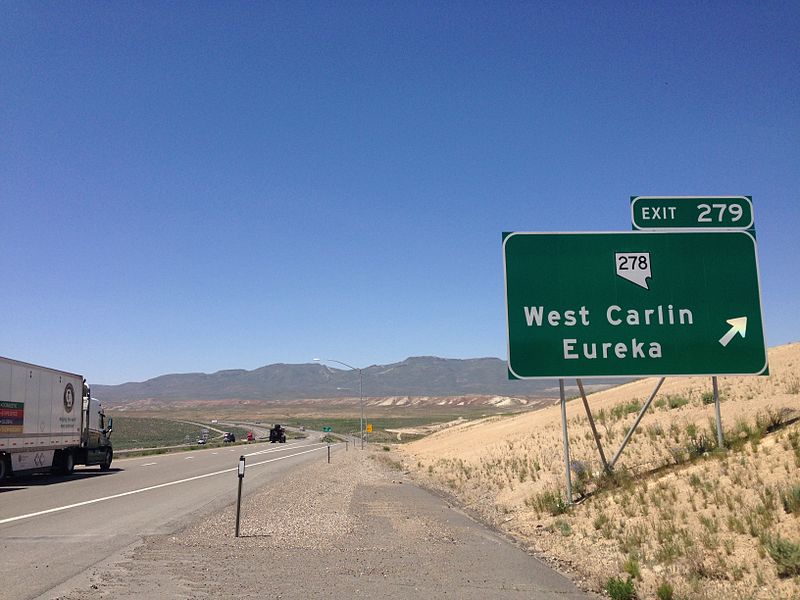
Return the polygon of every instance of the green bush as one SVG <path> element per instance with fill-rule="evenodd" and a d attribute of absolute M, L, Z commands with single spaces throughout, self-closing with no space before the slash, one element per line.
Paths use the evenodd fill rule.
<path fill-rule="evenodd" d="M 562 519 L 556 519 L 553 524 L 553 529 L 561 533 L 562 536 L 568 536 L 572 534 L 572 529 L 569 523 Z"/>
<path fill-rule="evenodd" d="M 714 404 L 715 401 L 713 392 L 707 391 L 701 395 L 701 400 L 704 405 Z"/>
<path fill-rule="evenodd" d="M 767 539 L 765 545 L 767 551 L 771 558 L 775 561 L 777 570 L 779 577 L 791 577 L 800 575 L 800 543 L 795 543 L 790 540 L 777 536 L 776 537 Z"/>
<path fill-rule="evenodd" d="M 636 594 L 633 582 L 630 576 L 625 580 L 614 577 L 609 579 L 606 584 L 606 590 L 612 600 L 633 600 L 636 598 Z"/>
<path fill-rule="evenodd" d="M 606 526 L 610 522 L 610 518 L 604 513 L 599 513 L 593 522 L 593 525 L 596 530 L 599 530 Z"/>
<path fill-rule="evenodd" d="M 786 513 L 800 514 L 800 484 L 794 484 L 784 489 L 781 493 L 781 498 L 784 509 Z"/>
<path fill-rule="evenodd" d="M 525 500 L 525 505 L 533 507 L 538 513 L 548 513 L 553 516 L 564 514 L 569 511 L 569 506 L 566 502 L 560 495 L 558 491 L 548 490 L 535 495 L 530 498 Z"/>
<path fill-rule="evenodd" d="M 667 402 L 669 409 L 674 409 L 679 408 L 688 404 L 690 399 L 680 396 L 675 395 L 671 395 L 667 397 Z"/>
<path fill-rule="evenodd" d="M 638 560 L 634 556 L 630 556 L 626 561 L 623 567 L 625 571 L 631 578 L 636 579 L 641 579 L 641 573 L 639 564 Z"/>
<path fill-rule="evenodd" d="M 611 410 L 611 416 L 616 420 L 622 419 L 624 417 L 629 414 L 637 413 L 641 410 L 642 404 L 638 399 L 634 399 L 628 402 L 614 406 Z"/>
<path fill-rule="evenodd" d="M 658 600 L 674 600 L 674 591 L 672 585 L 665 581 L 659 585 L 657 589 L 656 594 Z"/>

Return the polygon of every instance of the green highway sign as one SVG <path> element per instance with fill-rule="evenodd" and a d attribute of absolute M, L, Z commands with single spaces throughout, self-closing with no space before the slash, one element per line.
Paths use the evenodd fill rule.
<path fill-rule="evenodd" d="M 322 429 L 323 432 L 330 432 L 332 431 L 332 427 L 328 426 L 323 426 Z"/>
<path fill-rule="evenodd" d="M 636 196 L 631 198 L 631 216 L 634 229 L 647 230 L 697 228 L 707 229 L 711 228 L 745 230 L 752 229 L 754 220 L 753 215 L 752 198 L 747 196 L 723 197 L 668 197 Z"/>
<path fill-rule="evenodd" d="M 613 376 L 761 374 L 767 365 L 760 297 L 758 264 L 755 240 L 748 232 L 714 230 L 673 232 L 565 233 L 506 233 L 503 240 L 508 334 L 508 366 L 510 378 L 560 378 Z"/>

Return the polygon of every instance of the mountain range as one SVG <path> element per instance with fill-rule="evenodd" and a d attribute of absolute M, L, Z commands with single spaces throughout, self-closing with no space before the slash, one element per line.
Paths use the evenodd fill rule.
<path fill-rule="evenodd" d="M 291 364 L 277 363 L 250 370 L 224 370 L 209 374 L 201 373 L 167 374 L 142 382 L 131 382 L 118 385 L 92 385 L 92 394 L 107 403 L 120 403 L 135 400 L 286 400 L 359 397 L 359 371 L 333 368 L 321 363 Z M 409 358 L 401 362 L 385 365 L 373 365 L 362 369 L 364 397 L 494 395 L 512 397 L 552 397 L 558 395 L 557 380 L 508 380 L 506 362 L 496 358 L 450 359 L 426 356 Z M 620 380 L 595 380 L 585 382 L 593 388 L 619 384 Z"/>

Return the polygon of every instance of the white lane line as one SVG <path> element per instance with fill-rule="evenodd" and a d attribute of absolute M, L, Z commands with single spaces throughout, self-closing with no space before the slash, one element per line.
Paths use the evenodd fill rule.
<path fill-rule="evenodd" d="M 219 454 L 217 453 L 219 452 L 213 452 L 210 454 L 215 455 Z"/>
<path fill-rule="evenodd" d="M 155 462 L 150 462 L 152 463 L 146 463 L 139 466 L 143 467 L 150 466 L 158 464 Z"/>
<path fill-rule="evenodd" d="M 190 460 L 194 459 L 194 456 L 189 456 L 184 458 L 186 459 L 184 460 Z"/>
<path fill-rule="evenodd" d="M 160 484 L 112 495 L 36 512 L 17 516 L 4 519 L 0 519 L 0 525 L 66 510 L 105 501 L 153 490 L 210 477 L 238 470 L 238 466 L 214 472 L 174 481 Z M 249 464 L 249 468 L 286 459 L 322 449 L 323 448 L 315 448 L 297 453 Z"/>
<path fill-rule="evenodd" d="M 295 448 L 287 447 L 283 447 L 270 447 L 266 449 L 261 450 L 246 454 L 243 455 L 246 457 L 255 456 L 270 453 L 278 452 L 289 449 L 290 450 Z M 322 443 L 312 443 L 310 444 L 306 444 L 307 446 L 320 445 Z"/>

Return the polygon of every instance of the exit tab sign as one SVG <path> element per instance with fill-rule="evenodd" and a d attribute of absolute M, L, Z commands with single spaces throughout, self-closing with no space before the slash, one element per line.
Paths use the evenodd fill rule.
<path fill-rule="evenodd" d="M 688 229 L 706 229 L 710 228 L 744 230 L 752 229 L 754 220 L 753 215 L 752 198 L 748 196 L 718 197 L 691 197 L 677 196 L 673 197 L 633 196 L 631 200 L 631 213 L 633 228 L 639 230 Z"/>

